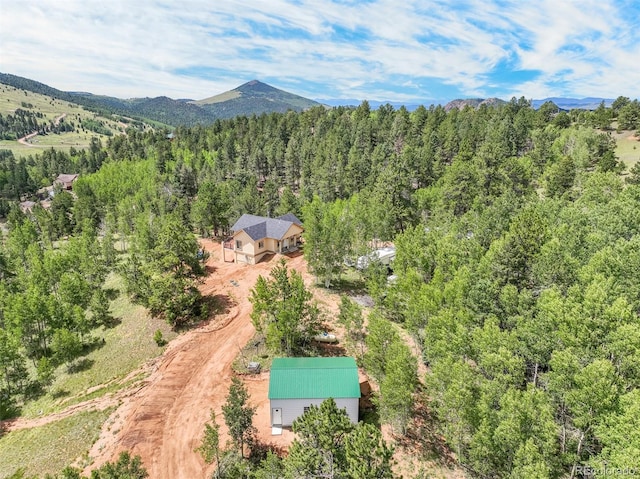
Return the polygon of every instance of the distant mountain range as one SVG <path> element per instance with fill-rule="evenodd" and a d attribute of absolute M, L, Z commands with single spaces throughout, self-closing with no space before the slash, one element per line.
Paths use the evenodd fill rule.
<path fill-rule="evenodd" d="M 115 97 L 95 95 L 87 92 L 65 92 L 36 81 L 10 74 L 0 73 L 0 83 L 82 105 L 86 108 L 104 114 L 117 114 L 155 122 L 169 126 L 204 124 L 210 124 L 219 119 L 227 119 L 242 115 L 248 116 L 274 112 L 298 111 L 322 105 L 317 102 L 273 87 L 257 80 L 253 80 L 225 93 L 197 101 L 186 99 L 175 100 L 168 97 L 121 99 Z"/>
<path fill-rule="evenodd" d="M 97 95 L 86 92 L 65 92 L 36 81 L 10 74 L 0 73 L 0 83 L 82 105 L 88 109 L 105 115 L 114 114 L 131 117 L 171 127 L 181 125 L 210 124 L 219 119 L 227 119 L 242 115 L 248 116 L 274 112 L 299 111 L 318 106 L 358 106 L 362 100 L 350 99 L 329 99 L 313 100 L 278 89 L 257 80 L 252 80 L 230 91 L 200 100 L 184 99 L 172 99 L 167 97 L 122 99 L 114 97 Z M 495 105 L 501 104 L 505 101 L 497 98 L 488 99 L 459 99 L 447 102 L 442 100 L 419 100 L 403 102 L 393 102 L 368 100 L 370 107 L 375 109 L 384 104 L 389 104 L 395 108 L 403 106 L 411 111 L 422 105 L 443 105 L 447 109 L 469 105 L 476 107 L 482 104 Z M 547 98 L 540 100 L 533 100 L 531 105 L 535 108 L 550 100 L 563 110 L 580 109 L 596 109 L 603 100 L 608 107 L 613 99 L 591 98 L 576 99 L 570 98 Z"/>
<path fill-rule="evenodd" d="M 422 105 L 428 108 L 432 105 L 441 105 L 447 110 L 456 107 L 460 109 L 467 105 L 477 107 L 482 104 L 497 105 L 506 103 L 506 101 L 501 99 L 495 98 L 481 99 L 483 98 L 473 98 L 469 99 L 460 99 L 448 100 L 444 99 L 410 100 L 406 102 L 382 101 L 378 100 L 367 100 L 372 110 L 382 105 L 389 104 L 395 108 L 403 106 L 408 110 L 412 111 Z M 548 101 L 555 103 L 561 110 L 581 109 L 590 110 L 596 109 L 603 100 L 605 102 L 605 106 L 609 107 L 614 100 L 603 98 L 582 98 L 582 99 L 558 97 L 552 97 L 548 98 L 531 100 L 532 107 L 536 109 Z M 331 106 L 356 106 L 360 104 L 362 100 L 352 99 L 316 99 L 317 102 Z"/>
<path fill-rule="evenodd" d="M 423 105 L 428 108 L 431 105 L 443 104 L 443 102 L 439 100 L 422 100 L 424 101 L 413 100 L 406 102 L 389 101 L 367 100 L 371 109 L 376 109 L 383 105 L 389 104 L 390 105 L 397 109 L 403 106 L 408 110 L 412 111 Z M 319 103 L 332 107 L 343 106 L 353 106 L 355 107 L 361 104 L 363 100 L 353 99 L 314 99 Z"/>
<path fill-rule="evenodd" d="M 552 97 L 539 100 L 532 100 L 532 106 L 537 109 L 543 104 L 550 101 L 557 105 L 560 108 L 564 110 L 581 109 L 590 110 L 594 110 L 604 101 L 606 107 L 610 107 L 614 100 L 614 99 L 599 98 L 593 97 L 579 99 L 558 97 Z"/>

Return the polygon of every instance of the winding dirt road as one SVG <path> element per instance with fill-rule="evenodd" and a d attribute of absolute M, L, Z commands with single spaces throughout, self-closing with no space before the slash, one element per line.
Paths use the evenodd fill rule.
<path fill-rule="evenodd" d="M 38 135 L 38 131 L 36 131 L 16 140 L 21 144 L 30 147 L 36 148 L 39 146 L 31 144 L 28 140 Z M 64 113 L 54 119 L 54 126 L 58 126 L 60 122 L 63 119 L 67 116 L 67 113 Z"/>
<path fill-rule="evenodd" d="M 211 255 L 208 265 L 211 272 L 201 289 L 203 293 L 215 296 L 227 310 L 204 326 L 186 333 L 172 341 L 141 389 L 125 398 L 103 427 L 101 436 L 89 453 L 95 462 L 85 470 L 85 474 L 107 461 L 116 459 L 123 449 L 141 456 L 150 478 L 193 479 L 209 477 L 212 471 L 194 450 L 199 444 L 210 409 L 214 409 L 222 424 L 221 407 L 225 401 L 232 372 L 231 365 L 240 350 L 251 338 L 255 331 L 250 319 L 251 305 L 247 297 L 259 274 L 267 275 L 276 262 L 276 258 L 251 266 L 225 263 L 220 260 L 220 245 L 209 241 L 202 242 Z M 248 381 L 252 402 L 263 409 L 266 402 L 266 374 Z M 308 279 L 305 261 L 299 256 L 287 259 L 289 267 L 298 270 Z M 227 439 L 223 426 L 221 430 L 223 443 Z"/>

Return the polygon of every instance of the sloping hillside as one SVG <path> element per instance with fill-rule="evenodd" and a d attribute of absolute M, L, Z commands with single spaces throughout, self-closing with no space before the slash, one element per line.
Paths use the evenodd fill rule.
<path fill-rule="evenodd" d="M 88 147 L 92 138 L 96 137 L 102 140 L 114 135 L 123 133 L 128 128 L 132 127 L 142 130 L 150 127 L 146 124 L 128 117 L 105 113 L 105 116 L 66 99 L 16 88 L 5 84 L 0 84 L 0 148 L 12 150 L 16 156 L 28 155 L 50 148 L 67 150 L 73 147 L 77 149 Z"/>

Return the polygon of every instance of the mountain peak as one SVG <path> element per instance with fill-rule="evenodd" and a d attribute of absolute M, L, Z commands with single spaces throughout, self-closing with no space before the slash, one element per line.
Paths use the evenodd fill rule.
<path fill-rule="evenodd" d="M 243 84 L 232 90 L 240 92 L 244 94 L 272 94 L 280 92 L 284 92 L 272 86 L 255 79 Z"/>
<path fill-rule="evenodd" d="M 201 100 L 192 103 L 203 108 L 216 118 L 231 118 L 238 115 L 248 115 L 274 112 L 299 111 L 321 105 L 316 102 L 271 86 L 256 79 L 254 79 L 229 91 Z"/>

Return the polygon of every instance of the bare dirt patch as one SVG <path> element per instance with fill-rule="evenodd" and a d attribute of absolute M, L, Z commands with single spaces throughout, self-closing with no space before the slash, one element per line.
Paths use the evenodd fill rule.
<path fill-rule="evenodd" d="M 225 401 L 232 374 L 231 365 L 239 351 L 255 333 L 250 317 L 251 308 L 249 293 L 259 274 L 267 275 L 281 257 L 277 256 L 256 265 L 240 265 L 221 261 L 221 244 L 203 239 L 202 244 L 210 254 L 207 266 L 210 273 L 201 287 L 203 294 L 216 297 L 225 309 L 212 320 L 172 341 L 163 355 L 153 367 L 144 387 L 126 398 L 105 424 L 99 440 L 94 444 L 89 454 L 95 461 L 84 473 L 116 458 L 121 451 L 128 450 L 135 455 L 140 455 L 151 478 L 193 479 L 207 477 L 212 471 L 194 450 L 198 446 L 211 409 L 215 410 L 222 425 L 222 441 L 226 440 L 226 433 L 222 419 L 221 408 Z M 267 393 L 269 377 L 265 374 L 245 380 L 252 398 L 252 403 L 258 406 L 256 422 L 260 439 L 284 445 L 290 442 L 292 433 L 277 437 L 270 436 Z M 288 266 L 299 271 L 310 282 L 303 256 L 287 258 Z"/>

